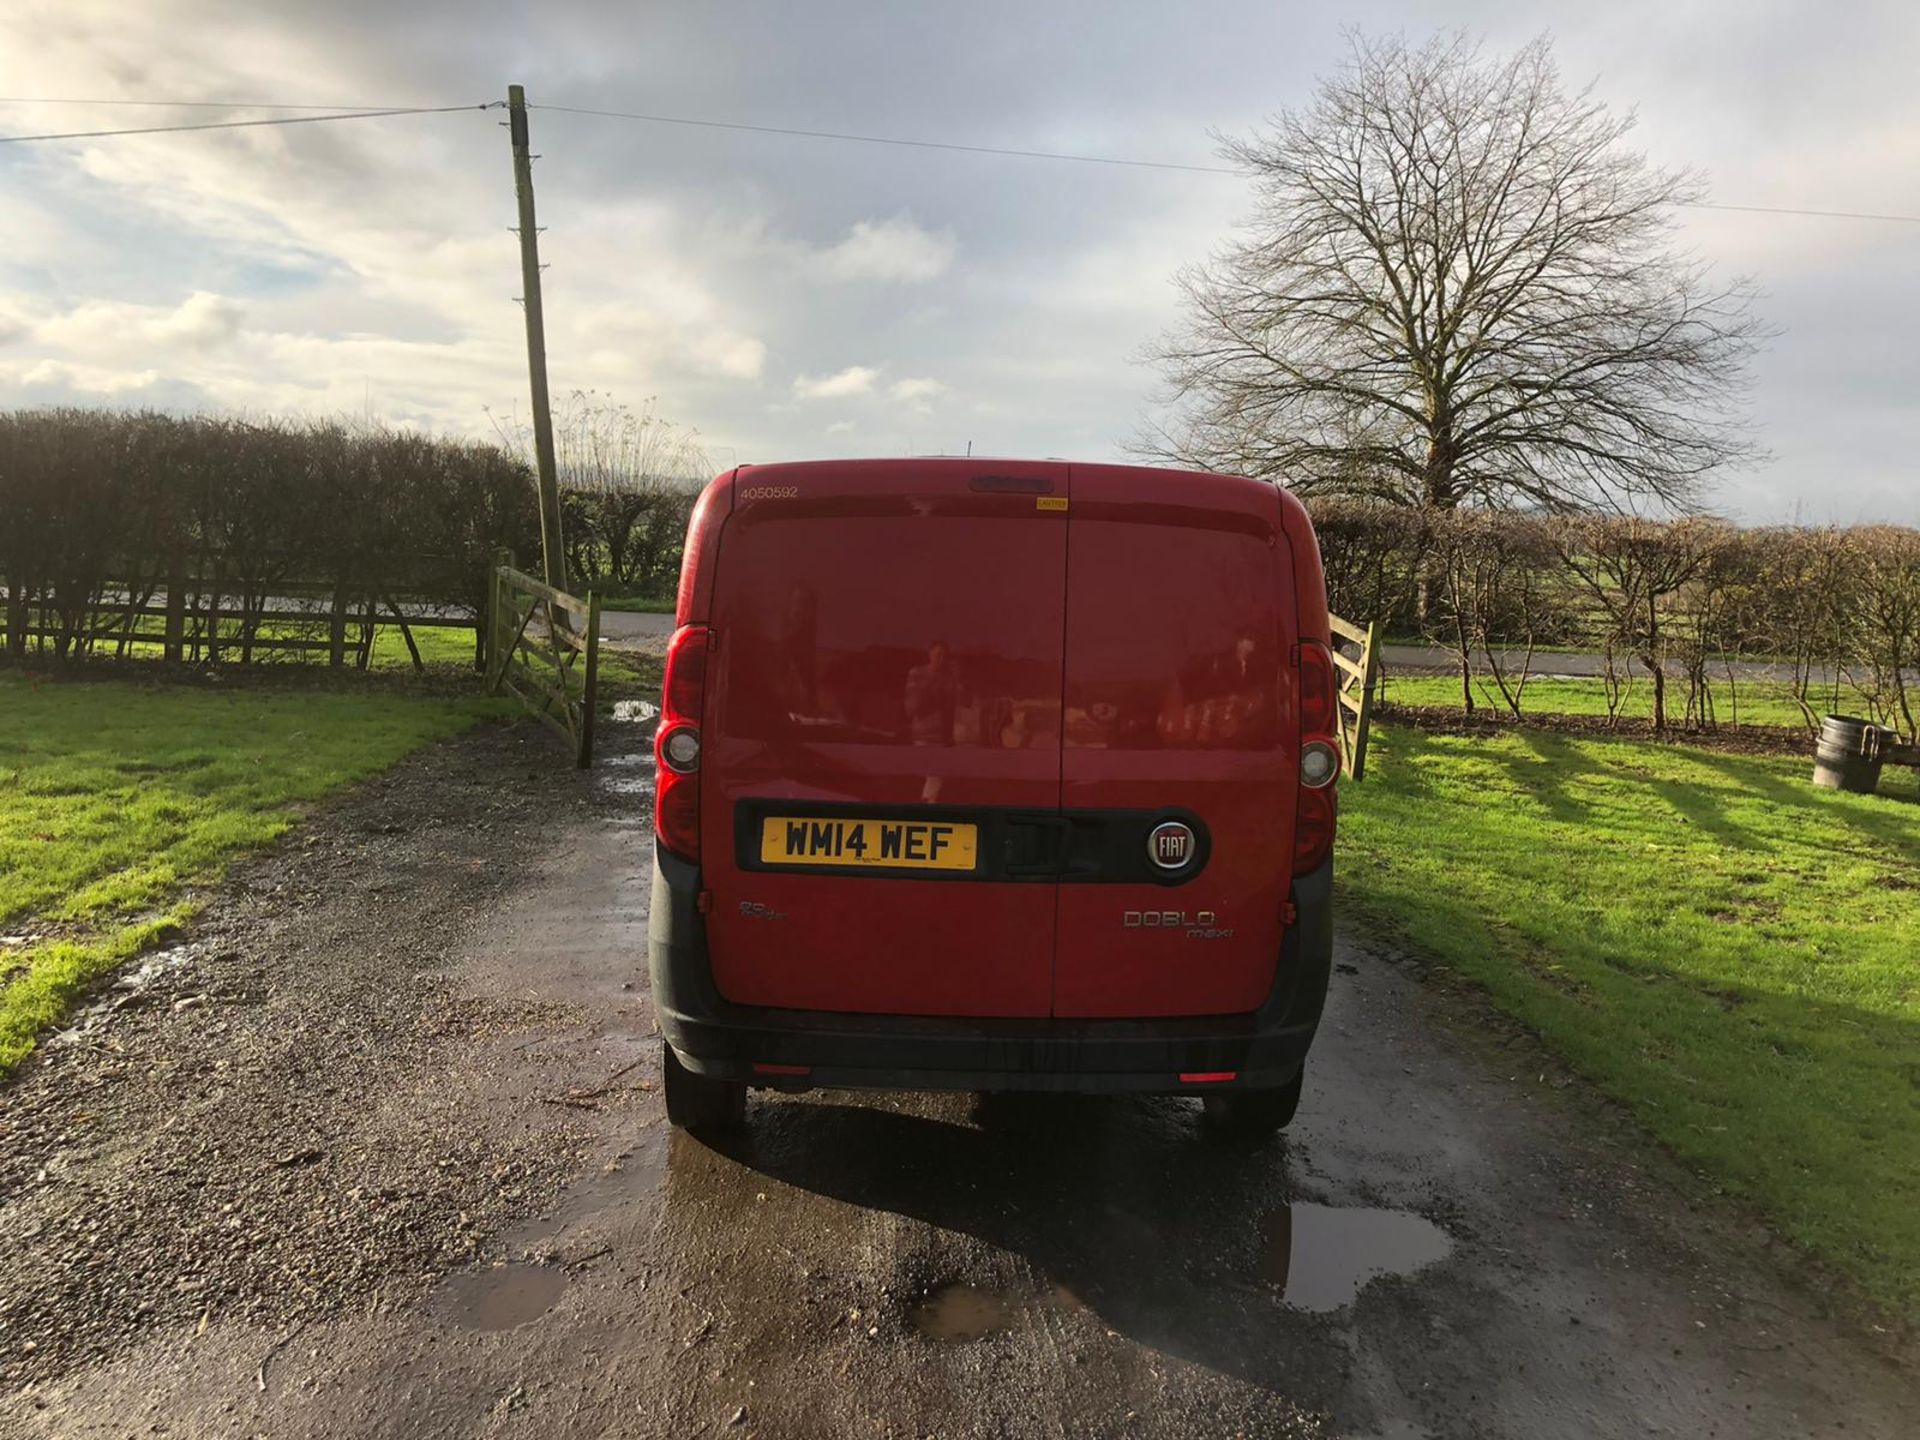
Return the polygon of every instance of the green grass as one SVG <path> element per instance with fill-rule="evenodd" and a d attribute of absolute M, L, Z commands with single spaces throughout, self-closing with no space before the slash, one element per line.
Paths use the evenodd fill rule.
<path fill-rule="evenodd" d="M 1889 772 L 1882 796 L 1839 795 L 1810 787 L 1807 761 L 1758 758 L 1522 730 L 1489 739 L 1436 735 L 1390 725 L 1375 731 L 1366 782 L 1342 793 L 1341 902 L 1466 976 L 1633 1113 L 1662 1142 L 1897 1313 L 1920 1316 L 1920 797 L 1910 774 Z"/>
<path fill-rule="evenodd" d="M 1733 692 L 1720 680 L 1713 687 L 1714 717 L 1720 722 L 1796 728 L 1804 728 L 1803 716 L 1786 683 L 1744 679 Z M 1605 689 L 1600 679 L 1536 679 L 1529 680 L 1521 697 L 1523 715 L 1606 716 Z M 1461 688 L 1458 676 L 1389 675 L 1379 693 L 1381 699 L 1397 705 L 1461 710 Z M 1866 700 L 1851 685 L 1842 685 L 1836 694 L 1831 687 L 1813 695 L 1812 702 L 1817 712 L 1866 714 Z M 1625 719 L 1651 719 L 1652 689 L 1646 677 L 1638 677 L 1626 693 L 1620 712 Z M 1475 679 L 1476 704 L 1499 716 L 1510 713 L 1492 681 Z M 1684 716 L 1685 684 L 1670 679 L 1666 690 L 1669 723 L 1678 724 Z"/>
<path fill-rule="evenodd" d="M 0 1073 L 13 1066 L 94 980 L 182 921 L 191 910 L 187 886 L 214 879 L 233 854 L 271 840 L 291 825 L 306 804 L 387 767 L 424 743 L 456 732 L 503 708 L 496 702 L 369 693 L 152 686 L 128 680 L 37 680 L 14 672 L 0 675 L 0 936 L 35 935 L 28 943 L 0 943 Z"/>
<path fill-rule="evenodd" d="M 471 628 L 432 626 L 413 627 L 412 634 L 424 664 L 472 667 L 475 639 Z M 369 664 L 372 669 L 411 668 L 412 660 L 400 628 L 388 624 L 376 626 Z M 325 650 L 275 651 L 261 649 L 247 668 L 290 667 L 302 670 L 328 668 Z M 122 656 L 113 644 L 100 644 L 93 658 L 100 663 L 160 661 L 164 648 L 159 641 L 135 641 Z M 324 639 L 324 628 L 313 625 L 264 624 L 259 631 L 264 639 Z M 357 671 L 355 649 L 360 634 L 356 627 L 350 632 L 347 671 Z M 223 664 L 237 664 L 240 648 L 236 639 L 228 638 Z"/>
<path fill-rule="evenodd" d="M 413 629 L 412 634 L 424 664 L 456 666 L 471 669 L 474 657 L 474 635 L 470 629 L 434 626 Z M 376 627 L 368 666 L 373 669 L 410 668 L 412 663 L 403 635 L 397 626 L 388 625 Z"/>

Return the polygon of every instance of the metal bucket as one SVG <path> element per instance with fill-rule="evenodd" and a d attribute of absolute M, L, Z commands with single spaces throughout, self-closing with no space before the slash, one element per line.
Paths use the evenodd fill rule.
<path fill-rule="evenodd" d="M 1823 718 L 1817 746 L 1812 780 L 1816 786 L 1858 793 L 1873 793 L 1877 788 L 1888 746 L 1897 738 L 1894 732 L 1857 717 L 1828 715 Z"/>

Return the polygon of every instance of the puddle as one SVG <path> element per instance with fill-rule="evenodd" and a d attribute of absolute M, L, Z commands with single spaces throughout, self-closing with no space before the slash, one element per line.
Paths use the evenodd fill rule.
<path fill-rule="evenodd" d="M 657 705 L 645 700 L 622 700 L 615 702 L 612 711 L 612 717 L 616 722 L 639 723 L 654 719 L 659 714 Z"/>
<path fill-rule="evenodd" d="M 1381 1276 L 1410 1274 L 1447 1256 L 1453 1243 L 1442 1228 L 1411 1212 L 1300 1203 L 1270 1211 L 1261 1221 L 1260 1275 L 1280 1292 L 1285 1304 L 1310 1311 L 1331 1312 L 1352 1303 L 1366 1283 Z"/>
<path fill-rule="evenodd" d="M 956 1281 L 938 1288 L 916 1306 L 910 1315 L 913 1326 L 923 1336 L 946 1343 L 968 1343 L 1011 1328 L 1016 1308 L 1004 1298 Z"/>
<path fill-rule="evenodd" d="M 486 1331 L 504 1330 L 527 1324 L 549 1311 L 557 1302 L 568 1285 L 568 1274 L 556 1265 L 508 1264 L 481 1270 L 462 1272 L 449 1276 L 442 1287 L 452 1321 L 467 1328 Z"/>

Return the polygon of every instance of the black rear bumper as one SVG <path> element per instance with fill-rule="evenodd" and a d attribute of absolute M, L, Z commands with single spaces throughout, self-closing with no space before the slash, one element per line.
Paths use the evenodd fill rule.
<path fill-rule="evenodd" d="M 1332 952 L 1331 862 L 1294 882 L 1295 923 L 1285 931 L 1273 991 L 1257 1011 L 1245 1015 L 1154 1020 L 956 1019 L 811 1012 L 736 1005 L 719 996 L 712 979 L 695 867 L 657 851 L 648 939 L 653 1001 L 661 1031 L 690 1071 L 767 1086 L 975 1090 L 1196 1092 L 1178 1077 L 1199 1072 L 1235 1072 L 1233 1084 L 1203 1089 L 1275 1086 L 1292 1081 L 1307 1054 L 1325 1002 Z M 755 1071 L 755 1065 L 810 1067 L 806 1076 L 777 1076 Z"/>

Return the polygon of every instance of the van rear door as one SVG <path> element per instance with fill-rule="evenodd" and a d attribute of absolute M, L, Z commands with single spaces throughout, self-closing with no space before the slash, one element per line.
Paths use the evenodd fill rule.
<path fill-rule="evenodd" d="M 1050 1013 L 1060 795 L 1060 725 L 1065 617 L 1068 471 L 1063 464 L 982 462 L 976 469 L 945 460 L 782 465 L 741 471 L 717 558 L 701 778 L 702 868 L 714 982 L 735 1003 L 824 1011 L 963 1016 L 1042 1017 Z"/>
<path fill-rule="evenodd" d="M 1147 1017 L 1243 1013 L 1259 1007 L 1271 988 L 1289 890 L 1298 739 L 1290 654 L 1297 635 L 1291 557 L 1273 487 L 1241 478 L 1126 467 L 1075 466 L 1069 540 L 1062 802 L 1078 833 L 1088 828 L 1079 817 L 1115 810 L 1108 839 L 1077 873 L 1070 866 L 1060 888 L 1053 1013 L 1062 1017 Z M 1185 871 L 1162 870 L 1147 840 L 1162 821 L 1191 828 L 1198 856 Z"/>

